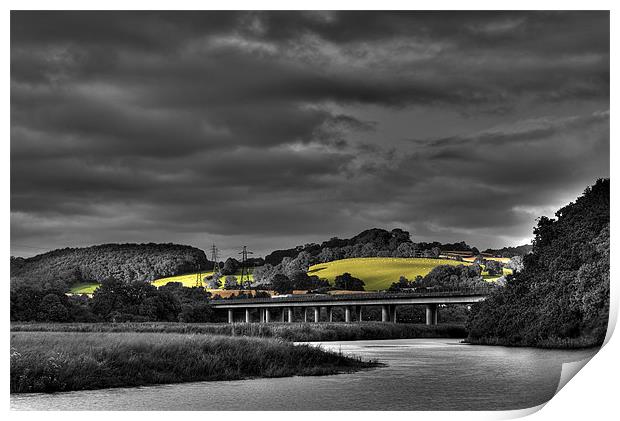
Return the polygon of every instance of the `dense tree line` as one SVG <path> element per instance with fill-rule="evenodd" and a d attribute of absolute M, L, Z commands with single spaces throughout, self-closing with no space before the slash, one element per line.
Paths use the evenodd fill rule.
<path fill-rule="evenodd" d="M 29 258 L 11 258 L 11 279 L 13 284 L 26 283 L 35 283 L 44 288 L 58 288 L 62 289 L 79 282 L 98 282 L 104 279 L 112 278 L 126 283 L 135 282 L 148 282 L 158 278 L 176 275 L 197 270 L 212 269 L 213 263 L 207 260 L 205 254 L 202 250 L 189 246 L 173 244 L 108 244 L 82 248 L 66 248 L 56 250 Z"/>
<path fill-rule="evenodd" d="M 241 262 L 235 258 L 229 257 L 220 268 L 220 275 L 226 276 L 227 275 L 233 275 L 237 273 L 241 268 Z M 265 262 L 263 258 L 248 258 L 245 263 L 245 268 L 250 268 L 263 266 Z"/>
<path fill-rule="evenodd" d="M 346 272 L 342 274 L 335 277 L 334 281 L 334 285 L 335 289 L 351 291 L 364 291 L 365 287 L 365 283 L 360 278 L 353 277 L 350 273 Z"/>
<path fill-rule="evenodd" d="M 425 276 L 418 275 L 415 280 L 409 280 L 403 276 L 389 287 L 388 291 L 393 292 L 400 292 L 415 288 L 445 288 L 449 289 L 470 288 L 481 288 L 489 287 L 490 284 L 483 280 L 481 273 L 482 271 L 480 265 L 476 264 L 466 266 L 464 265 L 440 265 L 435 267 Z"/>
<path fill-rule="evenodd" d="M 475 255 L 479 254 L 478 248 L 470 246 L 463 241 L 454 243 L 443 243 L 435 241 L 430 243 L 426 242 L 422 242 L 416 243 L 417 249 L 423 252 L 428 251 L 435 249 L 439 250 L 440 252 L 449 251 L 471 252 Z"/>
<path fill-rule="evenodd" d="M 308 244 L 285 250 L 276 250 L 265 257 L 265 263 L 272 266 L 277 266 L 287 259 L 294 260 L 302 253 L 308 254 L 313 263 L 320 263 L 347 258 L 366 257 L 438 257 L 441 252 L 449 250 L 470 251 L 477 253 L 477 249 L 471 247 L 463 242 L 451 244 L 443 244 L 438 242 L 426 243 L 416 243 L 412 242 L 409 232 L 399 229 L 389 231 L 382 229 L 375 228 L 364 231 L 349 239 L 340 239 L 335 237 L 320 244 Z"/>
<path fill-rule="evenodd" d="M 291 278 L 300 272 L 307 272 L 309 267 L 312 263 L 313 259 L 309 252 L 302 251 L 294 258 L 288 257 L 284 257 L 280 263 L 274 266 L 274 265 L 267 263 L 265 265 L 253 269 L 253 273 L 254 285 L 259 287 L 264 285 L 271 284 L 277 276 Z"/>
<path fill-rule="evenodd" d="M 287 294 L 292 292 L 295 290 L 301 290 L 317 292 L 324 292 L 332 288 L 327 280 L 321 279 L 317 276 L 310 276 L 305 272 L 300 271 L 294 273 L 289 277 L 283 274 L 277 274 L 269 285 L 269 288 L 281 294 Z"/>
<path fill-rule="evenodd" d="M 311 275 L 307 273 L 312 257 L 306 252 L 301 252 L 294 260 L 286 256 L 282 262 L 274 267 L 268 264 L 258 268 L 255 268 L 253 273 L 254 279 L 253 288 L 271 289 L 281 294 L 285 293 L 289 293 L 295 290 L 303 290 L 322 293 L 332 289 L 355 290 L 364 290 L 364 282 L 346 273 L 336 276 L 333 288 L 328 281 L 315 275 Z"/>
<path fill-rule="evenodd" d="M 29 284 L 22 284 L 11 287 L 10 296 L 10 313 L 11 321 L 68 322 L 123 322 L 127 321 L 140 322 L 156 321 L 177 322 L 206 322 L 213 321 L 214 314 L 208 302 L 211 295 L 202 288 L 188 288 L 179 283 L 170 283 L 158 289 L 147 282 L 137 282 L 129 283 L 113 279 L 109 279 L 102 282 L 91 298 L 85 296 L 70 296 L 56 288 L 37 288 Z"/>
<path fill-rule="evenodd" d="M 484 266 L 487 273 L 492 276 L 502 275 L 503 273 L 503 267 L 501 263 L 497 261 L 493 260 L 487 260 L 485 259 L 482 263 Z"/>
<path fill-rule="evenodd" d="M 491 254 L 497 257 L 504 257 L 511 258 L 515 256 L 524 256 L 531 252 L 533 245 L 529 244 L 513 247 L 506 247 L 499 249 L 492 249 L 490 248 L 483 251 L 483 253 Z"/>
<path fill-rule="evenodd" d="M 481 267 L 476 264 L 467 266 L 463 265 L 452 266 L 454 265 L 441 265 L 434 268 L 424 277 L 416 282 L 417 286 L 422 287 L 433 287 L 458 289 L 463 288 L 473 288 L 488 287 L 490 284 L 483 280 L 481 273 Z"/>
<path fill-rule="evenodd" d="M 473 342 L 534 346 L 550 346 L 571 344 L 586 345 L 601 344 L 605 338 L 609 314 L 609 241 L 610 205 L 609 179 L 597 181 L 595 185 L 587 188 L 581 197 L 556 212 L 555 219 L 540 217 L 534 232 L 533 251 L 523 258 L 523 269 L 513 276 L 507 277 L 505 288 L 500 288 L 485 301 L 473 306 L 471 316 L 468 322 L 469 340 Z"/>

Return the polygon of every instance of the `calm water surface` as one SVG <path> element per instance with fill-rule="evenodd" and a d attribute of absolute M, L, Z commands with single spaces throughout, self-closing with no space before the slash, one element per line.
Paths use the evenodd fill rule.
<path fill-rule="evenodd" d="M 25 394 L 11 395 L 11 409 L 58 410 L 506 410 L 527 408 L 544 403 L 553 396 L 558 384 L 563 363 L 577 361 L 591 357 L 596 350 L 549 350 L 465 345 L 450 339 L 406 339 L 396 340 L 316 343 L 324 348 L 378 360 L 385 363 L 385 367 L 349 374 L 315 377 L 302 377 L 190 383 L 171 385 L 48 394 Z"/>

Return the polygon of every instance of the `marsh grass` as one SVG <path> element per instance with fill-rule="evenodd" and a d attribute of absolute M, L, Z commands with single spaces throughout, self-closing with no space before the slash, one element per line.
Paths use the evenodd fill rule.
<path fill-rule="evenodd" d="M 70 391 L 196 381 L 231 380 L 259 377 L 309 376 L 333 374 L 378 366 L 376 362 L 349 357 L 308 345 L 298 345 L 275 339 L 199 335 L 195 334 L 108 332 L 104 333 L 64 332 L 11 332 L 10 393 Z"/>
<path fill-rule="evenodd" d="M 146 322 L 148 323 L 68 323 L 64 324 L 34 323 L 14 323 L 10 326 L 13 332 L 23 331 L 98 332 L 139 332 L 196 334 L 277 338 L 293 342 L 352 340 L 399 339 L 424 338 L 467 338 L 467 332 L 462 325 L 443 324 L 431 326 L 416 324 L 401 324 L 374 322 L 350 323 L 273 323 L 268 324 L 252 323 L 248 324 L 244 323 L 229 324 L 215 323 L 204 324 L 184 323 Z"/>

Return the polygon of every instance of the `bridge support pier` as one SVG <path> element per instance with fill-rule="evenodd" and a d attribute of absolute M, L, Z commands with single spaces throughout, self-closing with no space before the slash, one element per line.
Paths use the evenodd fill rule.
<path fill-rule="evenodd" d="M 259 310 L 259 323 L 264 323 L 264 310 L 265 309 L 261 308 Z"/>
<path fill-rule="evenodd" d="M 319 307 L 314 307 L 314 322 L 317 323 L 320 321 L 320 312 Z"/>
<path fill-rule="evenodd" d="M 351 319 L 351 313 L 350 306 L 346 306 L 345 309 L 345 321 L 346 323 L 350 323 Z"/>
<path fill-rule="evenodd" d="M 329 310 L 329 322 L 333 322 L 333 307 L 330 306 L 328 312 Z"/>
<path fill-rule="evenodd" d="M 357 321 L 360 322 L 362 321 L 362 306 L 360 305 L 358 306 L 356 306 L 355 314 L 356 318 Z"/>
<path fill-rule="evenodd" d="M 286 320 L 286 309 L 284 308 L 282 308 L 281 313 L 281 321 L 283 324 Z"/>
<path fill-rule="evenodd" d="M 388 322 L 389 320 L 388 306 L 386 305 L 382 305 L 382 310 L 381 315 L 382 313 L 382 317 L 381 321 L 384 322 Z"/>
<path fill-rule="evenodd" d="M 436 325 L 438 317 L 437 304 L 427 304 L 426 307 L 426 325 Z"/>
<path fill-rule="evenodd" d="M 251 317 L 250 310 L 251 309 L 247 308 L 245 310 L 245 321 L 246 323 L 250 323 L 251 321 Z"/>
<path fill-rule="evenodd" d="M 288 323 L 292 323 L 293 321 L 293 311 L 292 307 L 288 307 L 287 310 L 287 321 Z"/>
<path fill-rule="evenodd" d="M 390 308 L 390 321 L 393 323 L 397 323 L 397 318 L 396 305 L 391 305 Z"/>
<path fill-rule="evenodd" d="M 234 318 L 233 315 L 234 317 L 233 311 L 234 310 L 230 309 L 228 311 L 228 323 L 232 323 L 234 322 Z"/>
<path fill-rule="evenodd" d="M 269 323 L 270 321 L 270 309 L 268 308 L 263 309 L 265 310 L 265 323 Z"/>
<path fill-rule="evenodd" d="M 304 310 L 304 322 L 306 323 L 308 321 L 307 318 L 307 307 L 305 307 Z"/>

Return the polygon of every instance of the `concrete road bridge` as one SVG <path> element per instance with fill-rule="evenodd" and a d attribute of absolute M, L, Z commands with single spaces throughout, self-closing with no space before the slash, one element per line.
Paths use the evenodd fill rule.
<path fill-rule="evenodd" d="M 344 314 L 345 322 L 351 322 L 353 314 L 358 322 L 361 318 L 363 308 L 369 306 L 381 306 L 382 322 L 396 322 L 396 306 L 409 305 L 424 305 L 426 309 L 426 325 L 437 325 L 438 304 L 470 304 L 484 300 L 490 293 L 494 287 L 487 288 L 452 289 L 436 289 L 421 291 L 390 293 L 385 292 L 332 295 L 324 294 L 311 294 L 276 296 L 269 298 L 217 299 L 209 301 L 213 308 L 228 311 L 228 322 L 232 324 L 235 320 L 235 312 L 242 312 L 244 316 L 242 320 L 247 323 L 252 323 L 252 310 L 259 309 L 259 318 L 258 322 L 267 323 L 275 321 L 273 317 L 274 313 L 280 313 L 281 322 L 293 322 L 294 315 L 293 308 L 300 307 L 304 309 L 304 322 L 320 322 L 321 308 L 327 310 L 327 321 L 333 321 L 333 309 L 337 307 L 344 308 Z"/>

